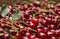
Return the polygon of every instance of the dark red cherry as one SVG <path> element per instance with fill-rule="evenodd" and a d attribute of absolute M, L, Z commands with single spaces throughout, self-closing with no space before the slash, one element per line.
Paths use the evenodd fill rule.
<path fill-rule="evenodd" d="M 36 39 L 36 36 L 34 35 L 30 37 L 32 38 L 30 39 Z"/>
<path fill-rule="evenodd" d="M 25 4 L 21 6 L 20 10 L 24 11 L 28 9 L 28 5 L 26 4 Z"/>
<path fill-rule="evenodd" d="M 4 23 L 6 21 L 4 19 L 0 19 L 0 22 Z"/>
<path fill-rule="evenodd" d="M 60 21 L 56 18 L 54 19 L 53 20 L 53 24 L 57 26 L 59 22 Z"/>
<path fill-rule="evenodd" d="M 35 23 L 34 25 L 31 21 L 30 23 L 30 26 L 29 27 L 33 28 L 31 29 L 36 29 Z"/>
<path fill-rule="evenodd" d="M 9 20 L 9 16 L 6 16 L 5 19 L 5 21 L 8 21 Z"/>
<path fill-rule="evenodd" d="M 32 4 L 36 7 L 41 7 L 41 3 L 38 1 L 36 1 Z"/>
<path fill-rule="evenodd" d="M 30 33 L 26 33 L 26 37 L 29 37 L 27 38 L 31 39 L 31 37 Z"/>
<path fill-rule="evenodd" d="M 51 39 L 53 36 L 52 32 L 47 32 L 47 38 Z"/>
<path fill-rule="evenodd" d="M 48 26 L 46 25 L 48 24 L 46 20 L 42 20 L 40 23 L 44 26 Z"/>
<path fill-rule="evenodd" d="M 14 26 L 18 26 L 19 24 L 19 22 L 18 21 L 14 21 L 13 24 Z"/>
<path fill-rule="evenodd" d="M 38 38 L 42 39 L 46 39 L 46 34 L 44 33 L 40 33 L 39 35 L 40 37 Z"/>
<path fill-rule="evenodd" d="M 48 9 L 49 11 L 49 7 L 48 6 L 45 7 L 47 11 Z"/>
<path fill-rule="evenodd" d="M 3 33 L 3 29 L 0 29 L 0 33 Z"/>
<path fill-rule="evenodd" d="M 23 39 L 21 35 L 21 34 L 18 33 L 15 35 L 16 39 Z"/>
<path fill-rule="evenodd" d="M 38 26 L 39 22 L 39 20 L 35 18 L 34 19 L 33 17 L 32 22 L 35 26 Z"/>
<path fill-rule="evenodd" d="M 37 18 L 44 18 L 44 16 L 42 15 L 38 15 Z"/>
<path fill-rule="evenodd" d="M 45 19 L 49 25 L 50 24 L 52 23 L 52 18 L 45 17 Z"/>
<path fill-rule="evenodd" d="M 10 29 L 9 32 L 10 34 L 15 35 L 17 33 L 12 29 Z"/>
<path fill-rule="evenodd" d="M 28 19 L 30 18 L 30 12 L 28 11 L 26 11 L 24 15 L 25 18 Z"/>
<path fill-rule="evenodd" d="M 50 30 L 46 27 L 44 27 L 42 30 L 43 33 L 46 33 Z"/>
<path fill-rule="evenodd" d="M 60 30 L 56 30 L 55 33 L 56 31 L 56 37 L 60 37 Z"/>
<path fill-rule="evenodd" d="M 10 39 L 10 35 L 9 34 L 5 34 L 1 37 L 4 39 Z"/>
<path fill-rule="evenodd" d="M 49 28 L 49 30 L 55 30 L 56 28 L 56 26 L 55 25 L 51 25 L 47 28 Z"/>

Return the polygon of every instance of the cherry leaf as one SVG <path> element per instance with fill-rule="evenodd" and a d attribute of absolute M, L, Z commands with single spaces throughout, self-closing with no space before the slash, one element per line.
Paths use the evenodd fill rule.
<path fill-rule="evenodd" d="M 16 12 L 13 14 L 12 15 L 10 18 L 11 21 L 14 21 L 19 19 L 22 13 L 23 12 L 16 11 L 18 12 Z"/>
<path fill-rule="evenodd" d="M 10 11 L 11 10 L 7 7 L 2 7 L 2 9 L 1 16 L 5 17 Z"/>

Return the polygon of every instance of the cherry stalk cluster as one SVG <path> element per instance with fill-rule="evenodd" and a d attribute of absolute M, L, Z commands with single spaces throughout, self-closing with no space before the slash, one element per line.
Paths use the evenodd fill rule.
<path fill-rule="evenodd" d="M 27 3 L 19 4 L 17 3 L 9 5 L 7 7 L 4 5 L 2 6 L 0 12 L 1 10 L 0 19 L 0 39 L 60 39 L 60 4 L 59 3 L 57 4 L 54 3 L 56 2 L 52 3 L 48 2 L 48 0 L 44 0 L 46 1 L 38 2 L 40 1 L 35 1 L 32 3 Z"/>

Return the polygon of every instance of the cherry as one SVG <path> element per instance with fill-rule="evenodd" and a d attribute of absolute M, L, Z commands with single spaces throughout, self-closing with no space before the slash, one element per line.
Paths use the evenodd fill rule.
<path fill-rule="evenodd" d="M 4 19 L 0 19 L 0 22 L 4 23 L 6 21 Z"/>
<path fill-rule="evenodd" d="M 46 39 L 46 34 L 42 33 L 39 34 L 40 37 L 38 38 L 45 39 Z"/>
<path fill-rule="evenodd" d="M 48 9 L 49 11 L 49 7 L 48 6 L 45 7 L 47 11 Z"/>
<path fill-rule="evenodd" d="M 26 33 L 26 37 L 29 37 L 27 38 L 31 39 L 30 33 Z"/>
<path fill-rule="evenodd" d="M 30 12 L 28 11 L 26 11 L 24 15 L 25 18 L 28 19 L 30 18 Z"/>
<path fill-rule="evenodd" d="M 57 26 L 59 22 L 60 21 L 56 18 L 54 19 L 53 20 L 53 24 Z"/>
<path fill-rule="evenodd" d="M 33 17 L 32 22 L 35 26 L 38 26 L 39 22 L 39 20 L 35 18 L 34 19 Z"/>
<path fill-rule="evenodd" d="M 54 5 L 52 3 L 50 6 L 50 9 L 54 9 Z"/>
<path fill-rule="evenodd" d="M 41 7 L 41 3 L 38 1 L 36 1 L 32 4 L 36 7 Z"/>
<path fill-rule="evenodd" d="M 55 30 L 56 28 L 56 26 L 54 25 L 50 25 L 49 28 L 49 30 Z"/>
<path fill-rule="evenodd" d="M 56 30 L 55 33 L 56 31 L 56 36 L 59 37 L 60 37 L 60 30 Z"/>
<path fill-rule="evenodd" d="M 3 33 L 3 29 L 0 29 L 0 33 Z"/>
<path fill-rule="evenodd" d="M 19 24 L 19 22 L 18 21 L 14 21 L 13 25 L 18 26 Z"/>
<path fill-rule="evenodd" d="M 16 12 L 15 11 L 15 8 L 13 8 L 9 11 L 12 13 Z"/>
<path fill-rule="evenodd" d="M 32 38 L 30 39 L 36 39 L 36 36 L 34 35 L 30 37 Z"/>
<path fill-rule="evenodd" d="M 9 16 L 6 16 L 5 19 L 6 21 L 9 20 Z"/>
<path fill-rule="evenodd" d="M 24 11 L 28 9 L 28 5 L 26 4 L 25 4 L 21 6 L 20 10 Z"/>
<path fill-rule="evenodd" d="M 17 33 L 12 29 L 10 29 L 9 32 L 10 34 L 15 35 Z"/>
<path fill-rule="evenodd" d="M 43 15 L 39 15 L 36 17 L 40 18 L 44 18 L 44 16 Z"/>
<path fill-rule="evenodd" d="M 46 25 L 48 24 L 46 20 L 42 20 L 40 23 L 44 26 L 48 26 Z"/>
<path fill-rule="evenodd" d="M 49 25 L 50 24 L 52 23 L 52 19 L 47 17 L 45 17 L 45 19 Z"/>
<path fill-rule="evenodd" d="M 29 26 L 27 29 L 27 32 L 32 33 L 33 32 Z"/>
<path fill-rule="evenodd" d="M 16 39 L 23 39 L 21 35 L 22 34 L 16 33 L 18 34 L 15 34 Z"/>
<path fill-rule="evenodd" d="M 53 35 L 52 32 L 48 32 L 47 34 L 47 38 L 51 39 Z"/>
<path fill-rule="evenodd" d="M 8 34 L 3 34 L 5 35 L 1 38 L 6 39 L 10 39 L 10 35 Z"/>
<path fill-rule="evenodd" d="M 30 21 L 30 26 L 32 29 L 36 29 L 36 26 L 31 22 Z"/>
<path fill-rule="evenodd" d="M 48 3 L 49 0 L 44 0 L 45 3 Z"/>
<path fill-rule="evenodd" d="M 46 33 L 50 30 L 46 27 L 44 27 L 42 30 L 43 33 Z"/>
<path fill-rule="evenodd" d="M 48 18 L 52 18 L 53 17 L 50 13 L 48 16 Z"/>

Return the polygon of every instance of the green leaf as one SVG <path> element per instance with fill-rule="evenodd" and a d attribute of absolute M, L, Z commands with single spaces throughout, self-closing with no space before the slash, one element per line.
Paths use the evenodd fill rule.
<path fill-rule="evenodd" d="M 16 12 L 13 14 L 12 15 L 10 18 L 11 21 L 14 21 L 19 19 L 22 13 L 23 12 L 16 11 L 18 12 Z"/>
<path fill-rule="evenodd" d="M 2 7 L 2 9 L 1 16 L 5 17 L 10 11 L 11 10 L 7 7 Z"/>

